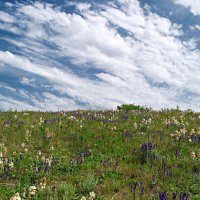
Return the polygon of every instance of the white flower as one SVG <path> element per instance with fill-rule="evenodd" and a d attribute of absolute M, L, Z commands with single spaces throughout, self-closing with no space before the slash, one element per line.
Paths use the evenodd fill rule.
<path fill-rule="evenodd" d="M 40 118 L 40 123 L 44 122 L 43 121 L 43 118 L 41 116 Z"/>
<path fill-rule="evenodd" d="M 17 194 L 16 192 L 15 196 L 11 197 L 10 200 L 21 200 L 21 198 L 18 192 Z"/>
<path fill-rule="evenodd" d="M 82 200 L 86 200 L 86 197 L 84 196 L 80 199 Z"/>
<path fill-rule="evenodd" d="M 191 138 L 190 140 L 189 138 L 189 142 L 192 142 Z"/>
<path fill-rule="evenodd" d="M 41 150 L 38 150 L 37 154 L 40 156 L 41 154 Z"/>
<path fill-rule="evenodd" d="M 29 189 L 29 194 L 31 195 L 35 195 L 36 193 L 36 186 L 30 186 Z"/>
<path fill-rule="evenodd" d="M 196 155 L 194 151 L 192 151 L 191 154 L 192 159 L 195 159 L 196 157 Z"/>
<path fill-rule="evenodd" d="M 90 197 L 95 198 L 96 194 L 94 192 L 90 192 Z"/>
<path fill-rule="evenodd" d="M 46 185 L 46 177 L 43 178 L 39 180 L 41 181 L 39 182 L 41 189 L 45 189 Z"/>
<path fill-rule="evenodd" d="M 54 150 L 54 146 L 52 144 L 51 148 L 52 152 Z"/>
<path fill-rule="evenodd" d="M 137 129 L 137 123 L 135 121 L 134 126 L 134 128 Z"/>
<path fill-rule="evenodd" d="M 30 132 L 28 128 L 26 131 L 26 134 L 30 134 L 28 133 Z"/>
<path fill-rule="evenodd" d="M 28 148 L 26 148 L 24 150 L 26 154 L 28 152 Z"/>
<path fill-rule="evenodd" d="M 46 159 L 44 155 L 42 158 L 41 158 L 44 163 Z"/>
<path fill-rule="evenodd" d="M 13 168 L 14 164 L 12 161 L 8 164 L 10 168 Z"/>
<path fill-rule="evenodd" d="M 25 147 L 25 143 L 22 143 L 21 146 L 23 149 Z"/>

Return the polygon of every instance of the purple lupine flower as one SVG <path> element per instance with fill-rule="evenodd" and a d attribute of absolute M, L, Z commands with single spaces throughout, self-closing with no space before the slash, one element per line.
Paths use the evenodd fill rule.
<path fill-rule="evenodd" d="M 134 188 L 134 192 L 135 191 L 138 184 L 138 182 L 135 182 L 134 185 L 133 190 Z"/>
<path fill-rule="evenodd" d="M 172 200 L 175 200 L 177 196 L 175 192 L 173 192 L 172 196 Z"/>
<path fill-rule="evenodd" d="M 151 142 L 148 142 L 148 147 L 151 151 L 153 148 L 153 146 Z"/>
<path fill-rule="evenodd" d="M 180 200 L 188 200 L 189 198 L 189 194 L 183 193 L 181 193 L 180 196 Z"/>
<path fill-rule="evenodd" d="M 147 144 L 145 143 L 143 143 L 140 149 L 140 151 L 145 152 L 147 149 Z"/>
<path fill-rule="evenodd" d="M 145 193 L 144 192 L 144 187 L 142 187 L 141 190 L 141 194 Z"/>
<path fill-rule="evenodd" d="M 40 164 L 38 168 L 38 172 L 40 172 L 42 168 L 42 164 Z"/>
<path fill-rule="evenodd" d="M 166 192 L 163 192 L 159 193 L 159 200 L 167 200 L 167 193 Z"/>
<path fill-rule="evenodd" d="M 49 172 L 49 166 L 50 165 L 46 164 L 44 170 L 45 173 Z"/>

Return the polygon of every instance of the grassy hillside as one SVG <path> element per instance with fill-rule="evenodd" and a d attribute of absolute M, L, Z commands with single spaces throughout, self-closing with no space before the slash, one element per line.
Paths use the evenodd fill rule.
<path fill-rule="evenodd" d="M 53 113 L 47 112 L 0 112 L 0 199 L 20 199 L 19 196 L 23 199 L 53 199 L 58 200 L 85 199 L 134 200 L 144 199 L 161 200 L 171 199 L 184 200 L 189 199 L 200 200 L 200 188 L 200 113 L 194 113 L 189 110 L 184 112 L 179 110 L 168 110 L 154 111 L 146 109 L 130 111 L 119 110 L 113 111 L 84 111 L 62 112 Z"/>

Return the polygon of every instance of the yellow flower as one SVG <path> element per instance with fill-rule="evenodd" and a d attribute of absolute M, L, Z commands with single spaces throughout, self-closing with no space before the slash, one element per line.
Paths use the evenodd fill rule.
<path fill-rule="evenodd" d="M 84 196 L 80 199 L 82 200 L 86 200 L 86 197 Z"/>

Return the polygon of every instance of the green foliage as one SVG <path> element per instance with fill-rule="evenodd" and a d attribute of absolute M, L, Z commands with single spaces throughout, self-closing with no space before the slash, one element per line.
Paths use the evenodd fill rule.
<path fill-rule="evenodd" d="M 146 107 L 138 105 L 132 104 L 122 104 L 121 106 L 117 106 L 118 111 L 119 110 L 123 110 L 127 111 L 136 110 L 143 111 L 147 109 Z"/>
<path fill-rule="evenodd" d="M 87 193 L 94 190 L 98 182 L 98 180 L 93 176 L 95 175 L 87 175 L 87 176 L 82 178 L 81 185 L 81 189 L 82 187 L 83 192 Z"/>

